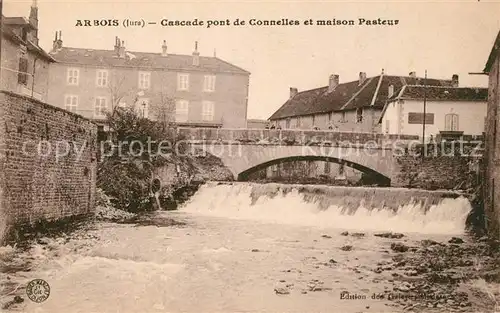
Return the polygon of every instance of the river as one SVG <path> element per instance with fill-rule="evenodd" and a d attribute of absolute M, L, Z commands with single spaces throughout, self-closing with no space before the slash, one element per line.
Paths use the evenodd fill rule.
<path fill-rule="evenodd" d="M 228 184 L 209 183 L 201 187 L 189 202 L 177 211 L 159 212 L 151 219 L 151 225 L 122 224 L 99 222 L 88 229 L 64 238 L 46 238 L 25 251 L 7 247 L 0 248 L 0 255 L 4 265 L 29 262 L 29 269 L 3 271 L 4 289 L 0 296 L 1 304 L 18 293 L 25 301 L 4 310 L 10 312 L 90 313 L 130 312 L 405 312 L 408 306 L 386 298 L 389 294 L 395 297 L 402 293 L 405 282 L 394 278 L 392 269 L 376 270 L 392 263 L 395 254 L 411 254 L 413 250 L 403 253 L 392 251 L 391 244 L 401 243 L 409 247 L 418 247 L 423 239 L 446 243 L 453 235 L 470 241 L 464 233 L 465 220 L 471 208 L 465 197 L 445 198 L 426 205 L 409 201 L 395 209 L 375 207 L 373 200 L 370 208 L 347 197 L 336 204 L 321 202 L 326 198 L 292 187 L 244 183 Z M 41 303 L 31 302 L 21 288 L 34 277 L 44 279 L 51 287 L 49 299 Z M 453 311 L 472 312 L 488 312 L 479 297 L 466 305 L 453 307 Z M 463 290 L 472 291 L 481 282 L 494 298 L 498 285 L 481 281 L 472 281 L 459 285 Z M 449 312 L 452 307 L 425 305 L 415 312 Z M 404 233 L 403 238 L 386 238 L 373 235 L 383 230 Z M 387 203 L 406 191 L 383 192 L 380 200 Z M 186 224 L 164 227 L 161 222 L 171 218 Z M 340 299 L 345 290 L 355 299 Z M 337 189 L 340 194 L 348 194 L 352 189 Z"/>

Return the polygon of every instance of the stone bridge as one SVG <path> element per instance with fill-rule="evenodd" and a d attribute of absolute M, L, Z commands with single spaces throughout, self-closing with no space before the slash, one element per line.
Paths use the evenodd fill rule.
<path fill-rule="evenodd" d="M 399 172 L 396 160 L 393 156 L 394 150 L 387 148 L 373 148 L 338 146 L 334 147 L 328 146 L 284 145 L 233 144 L 221 144 L 215 143 L 211 144 L 197 143 L 192 145 L 220 158 L 224 164 L 230 169 L 237 180 L 245 182 L 250 174 L 267 167 L 276 164 L 293 161 L 327 161 L 348 166 L 377 178 L 383 185 L 389 185 L 393 176 Z"/>
<path fill-rule="evenodd" d="M 419 144 L 418 136 L 409 136 L 387 135 L 371 133 L 358 133 L 325 131 L 273 130 L 261 129 L 257 130 L 241 129 L 224 129 L 182 128 L 178 130 L 179 138 L 187 139 L 192 146 L 219 157 L 225 165 L 230 169 L 237 180 L 244 181 L 252 173 L 272 165 L 286 162 L 307 160 L 314 161 L 328 161 L 348 166 L 365 173 L 369 174 L 382 184 L 390 185 L 392 180 L 399 172 L 399 166 L 393 154 L 397 153 L 404 154 L 405 149 L 412 145 Z"/>

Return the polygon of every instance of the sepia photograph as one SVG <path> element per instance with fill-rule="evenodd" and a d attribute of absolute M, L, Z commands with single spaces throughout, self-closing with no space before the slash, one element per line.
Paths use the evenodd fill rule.
<path fill-rule="evenodd" d="M 124 0 L 0 0 L 0 313 L 240 313 L 500 313 L 500 1 L 467 0 L 441 1 L 407 0 L 365 1 Z"/>

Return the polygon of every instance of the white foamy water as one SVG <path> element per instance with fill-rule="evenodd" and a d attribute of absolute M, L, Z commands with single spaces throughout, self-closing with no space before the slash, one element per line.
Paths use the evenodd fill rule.
<path fill-rule="evenodd" d="M 383 207 L 367 208 L 360 204 L 352 203 L 350 208 L 337 205 L 331 205 L 322 209 L 318 199 L 306 199 L 306 195 L 295 189 L 286 193 L 280 191 L 268 194 L 260 192 L 256 201 L 252 195 L 259 186 L 255 184 L 218 185 L 213 182 L 202 187 L 182 210 L 188 212 L 230 218 L 238 218 L 258 220 L 275 223 L 330 228 L 352 229 L 370 231 L 386 231 L 409 232 L 436 234 L 463 234 L 466 218 L 471 209 L 469 201 L 465 197 L 452 198 L 443 198 L 438 204 L 432 205 L 427 209 L 420 203 L 411 202 L 407 203 L 401 202 L 396 211 Z M 394 189 L 392 196 L 397 197 L 398 189 Z M 341 193 L 335 197 L 342 197 L 342 189 L 335 187 Z M 429 192 L 429 197 L 434 196 L 433 192 Z M 381 203 L 386 199 L 381 199 Z M 387 196 L 385 192 L 383 196 Z"/>
<path fill-rule="evenodd" d="M 44 245 L 35 245 L 29 253 L 15 254 L 17 258 L 33 259 L 36 264 L 31 271 L 0 275 L 0 280 L 9 274 L 13 287 L 24 286 L 30 279 L 43 278 L 51 285 L 51 296 L 41 304 L 28 301 L 22 288 L 20 294 L 26 301 L 8 312 L 50 313 L 217 312 L 225 313 L 240 312 L 405 312 L 403 307 L 395 306 L 390 301 L 374 299 L 370 296 L 394 289 L 394 278 L 390 272 L 379 274 L 374 272 L 381 261 L 388 262 L 392 258 L 391 243 L 400 242 L 417 247 L 421 239 L 430 239 L 446 242 L 452 234 L 463 232 L 464 221 L 470 207 L 466 199 L 440 199 L 434 192 L 427 195 L 436 205 L 426 208 L 412 202 L 402 203 L 396 212 L 390 209 L 374 209 L 367 203 L 388 202 L 387 196 L 405 193 L 405 199 L 409 199 L 408 192 L 403 190 L 346 189 L 317 186 L 303 189 L 289 186 L 248 184 L 219 185 L 211 183 L 202 187 L 188 203 L 176 212 L 158 212 L 158 219 L 171 218 L 188 223 L 183 227 L 167 227 L 122 225 L 110 223 L 97 224 L 95 229 L 73 240 L 50 240 Z M 400 239 L 380 238 L 368 233 L 363 237 L 342 236 L 340 229 L 375 230 L 388 230 L 404 232 L 405 236 Z M 366 295 L 364 300 L 340 300 L 339 296 L 342 291 Z M 373 195 L 371 200 L 360 206 L 357 197 L 361 190 Z M 0 291 L 0 304 L 14 297 L 11 293 L 2 297 Z M 276 288 L 285 288 L 290 294 L 282 295 L 276 293 Z M 342 249 L 346 244 L 353 247 L 348 252 Z M 328 191 L 322 194 L 314 192 L 316 188 Z M 11 248 L 3 254 L 14 256 Z M 424 312 L 436 312 L 433 308 Z"/>

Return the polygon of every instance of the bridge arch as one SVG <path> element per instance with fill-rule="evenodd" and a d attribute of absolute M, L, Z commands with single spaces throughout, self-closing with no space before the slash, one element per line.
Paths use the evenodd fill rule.
<path fill-rule="evenodd" d="M 383 174 L 375 170 L 360 164 L 344 159 L 328 156 L 304 155 L 306 156 L 293 156 L 278 158 L 265 162 L 259 164 L 251 167 L 241 172 L 237 176 L 237 181 L 248 181 L 249 175 L 258 171 L 266 168 L 273 165 L 278 164 L 289 162 L 298 161 L 327 161 L 339 164 L 343 164 L 359 171 L 363 173 L 368 174 L 373 177 L 382 185 L 386 186 L 390 186 L 391 182 L 391 179 Z"/>

